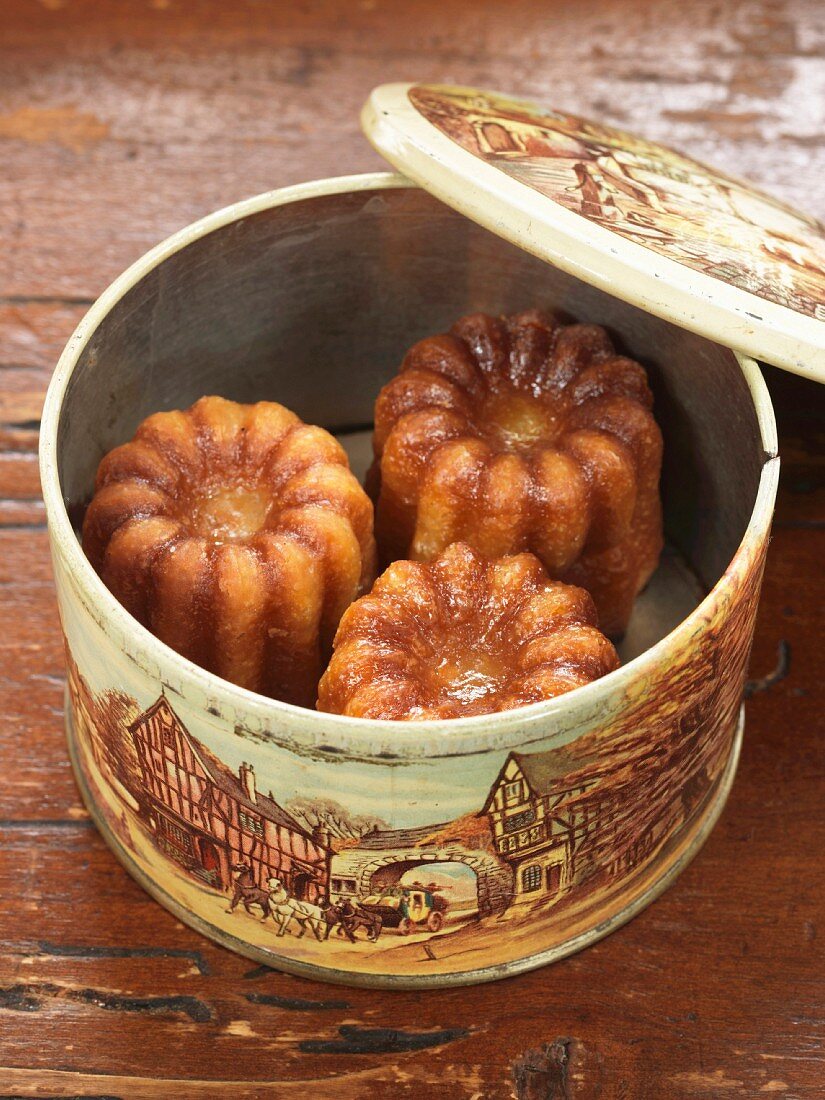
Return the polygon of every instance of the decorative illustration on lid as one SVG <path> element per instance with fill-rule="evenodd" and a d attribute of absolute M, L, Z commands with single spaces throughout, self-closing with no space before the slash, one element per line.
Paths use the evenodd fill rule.
<path fill-rule="evenodd" d="M 825 226 L 744 184 L 667 148 L 610 127 L 501 96 L 467 89 L 418 85 L 409 90 L 409 102 L 433 126 L 468 151 L 560 205 L 625 238 L 688 267 L 808 317 L 825 321 Z"/>

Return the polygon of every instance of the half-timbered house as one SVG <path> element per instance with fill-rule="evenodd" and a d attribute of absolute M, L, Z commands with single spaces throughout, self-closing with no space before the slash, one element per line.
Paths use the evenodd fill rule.
<path fill-rule="evenodd" d="M 294 897 L 315 902 L 327 896 L 330 852 L 321 834 L 311 835 L 269 795 L 257 791 L 253 766 L 242 763 L 236 776 L 204 746 L 190 735 L 164 694 L 128 727 L 139 759 L 150 819 L 157 845 L 186 871 L 209 885 L 225 890 L 230 884 L 234 865 L 247 864 L 262 887 L 271 876 L 280 878 Z"/>
<path fill-rule="evenodd" d="M 592 800 L 581 798 L 586 788 L 566 786 L 550 754 L 521 754 L 513 752 L 509 754 L 496 779 L 481 813 L 489 815 L 494 848 L 499 857 L 511 865 L 514 878 L 514 901 L 554 900 L 565 892 L 573 883 L 577 847 L 595 824 L 596 807 Z"/>

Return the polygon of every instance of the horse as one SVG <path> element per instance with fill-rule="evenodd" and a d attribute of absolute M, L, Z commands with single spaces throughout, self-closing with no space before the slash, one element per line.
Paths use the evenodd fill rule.
<path fill-rule="evenodd" d="M 325 925 L 327 936 L 330 929 L 326 923 L 323 910 L 318 906 L 311 903 L 299 900 L 291 896 L 281 880 L 277 878 L 270 878 L 267 884 L 269 889 L 268 898 L 270 910 L 274 921 L 278 924 L 278 936 L 284 936 L 291 919 L 295 921 L 299 928 L 298 938 L 302 938 L 308 926 L 319 942 L 325 938 L 322 929 Z"/>
<path fill-rule="evenodd" d="M 344 898 L 337 907 L 339 914 L 340 923 L 351 942 L 355 942 L 355 932 L 359 927 L 363 927 L 367 934 L 367 938 L 372 942 L 376 942 L 381 933 L 383 925 L 382 917 L 377 913 L 372 913 L 358 905 L 353 903 L 349 898 Z"/>
<path fill-rule="evenodd" d="M 343 899 L 336 903 L 327 898 L 320 906 L 310 908 L 318 908 L 323 923 L 325 927 L 323 939 L 327 940 L 337 924 L 337 934 L 348 938 L 351 943 L 356 942 L 355 933 L 359 927 L 363 927 L 367 933 L 368 940 L 375 942 L 381 934 L 383 923 L 380 915 L 369 913 L 359 906 L 355 905 L 348 899 Z"/>
<path fill-rule="evenodd" d="M 319 906 L 323 921 L 325 925 L 325 930 L 324 939 L 328 939 L 333 928 L 338 925 L 338 933 L 343 935 L 343 927 L 340 922 L 340 913 L 337 905 L 329 899 L 325 899 Z"/>
<path fill-rule="evenodd" d="M 350 942 L 355 943 L 354 929 L 358 926 L 353 923 L 350 915 L 340 902 L 336 903 L 328 899 L 322 903 L 320 907 L 325 926 L 325 933 L 324 938 L 328 939 L 333 929 L 337 927 L 337 936 L 347 936 Z"/>
<path fill-rule="evenodd" d="M 269 892 L 257 885 L 250 866 L 246 863 L 240 862 L 232 865 L 232 877 L 234 884 L 233 895 L 227 913 L 232 913 L 241 901 L 247 913 L 252 914 L 251 905 L 258 905 L 264 913 L 260 921 L 265 922 L 271 911 Z"/>

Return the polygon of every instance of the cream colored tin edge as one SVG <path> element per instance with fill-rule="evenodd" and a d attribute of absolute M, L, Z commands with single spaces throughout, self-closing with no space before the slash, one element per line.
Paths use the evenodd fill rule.
<path fill-rule="evenodd" d="M 265 698 L 227 683 L 196 666 L 160 642 L 126 612 L 92 570 L 73 531 L 63 501 L 57 470 L 57 433 L 61 403 L 73 369 L 96 327 L 123 295 L 163 261 L 192 242 L 228 224 L 266 209 L 317 196 L 364 190 L 416 186 L 392 172 L 317 181 L 263 194 L 223 209 L 179 231 L 141 258 L 109 286 L 81 321 L 60 358 L 44 404 L 40 441 L 40 475 L 53 550 L 63 558 L 77 594 L 90 615 L 105 618 L 116 645 L 129 645 L 137 662 L 156 675 L 163 665 L 192 697 L 200 700 L 204 708 L 218 706 L 227 718 L 242 711 L 261 733 L 276 716 L 289 724 L 291 738 L 308 746 L 328 742 L 331 730 L 341 751 L 366 756 L 381 756 L 392 743 L 392 751 L 404 757 L 425 758 L 443 753 L 448 747 L 437 722 L 417 722 L 414 741 L 407 723 L 363 720 L 335 715 L 324 715 Z M 471 753 L 490 748 L 511 748 L 530 740 L 529 726 L 555 720 L 569 727 L 572 708 L 586 715 L 596 715 L 607 698 L 653 667 L 671 647 L 686 642 L 725 596 L 730 574 L 726 572 L 703 601 L 674 631 L 645 653 L 599 681 L 578 689 L 573 700 L 565 697 L 498 715 L 453 720 L 449 733 L 449 753 Z M 776 426 L 767 389 L 757 365 L 750 357 L 736 355 L 752 396 L 766 458 L 759 490 L 742 544 L 764 538 L 770 526 L 778 474 Z"/>

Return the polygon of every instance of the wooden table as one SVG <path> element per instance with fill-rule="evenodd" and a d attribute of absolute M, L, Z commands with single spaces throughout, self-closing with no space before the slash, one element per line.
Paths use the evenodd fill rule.
<path fill-rule="evenodd" d="M 282 5 L 171 0 L 111 4 L 93 0 L 3 0 L 0 30 L 0 700 L 3 779 L 0 790 L 0 1092 L 7 1096 L 186 1097 L 397 1096 L 556 1098 L 811 1097 L 823 1095 L 825 841 L 821 614 L 825 549 L 824 389 L 769 370 L 778 412 L 784 473 L 756 643 L 745 751 L 730 804 L 706 848 L 668 894 L 616 935 L 554 968 L 477 989 L 395 994 L 327 988 L 255 966 L 198 937 L 149 900 L 118 866 L 89 822 L 72 779 L 62 735 L 63 664 L 34 452 L 43 393 L 59 351 L 83 312 L 108 281 L 148 247 L 182 224 L 242 196 L 312 177 L 368 170 L 381 164 L 358 133 L 358 108 L 372 85 L 390 79 L 443 79 L 515 90 L 630 126 L 755 180 L 822 217 L 825 212 L 825 14 L 818 0 L 510 2 L 346 0 Z"/>

